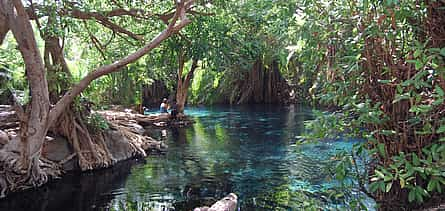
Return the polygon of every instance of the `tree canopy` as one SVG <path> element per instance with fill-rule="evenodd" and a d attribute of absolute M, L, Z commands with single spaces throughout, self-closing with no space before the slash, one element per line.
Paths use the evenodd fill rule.
<path fill-rule="evenodd" d="M 350 185 L 374 198 L 385 208 L 391 209 L 401 205 L 410 210 L 441 197 L 445 186 L 445 90 L 445 2 L 438 0 L 411 1 L 407 0 L 319 1 L 315 0 L 173 1 L 125 1 L 119 0 L 43 1 L 0 0 L 0 89 L 11 89 L 20 95 L 17 110 L 23 122 L 35 123 L 40 126 L 32 128 L 40 133 L 21 133 L 25 138 L 27 134 L 34 134 L 39 141 L 29 144 L 28 157 L 35 154 L 50 126 L 54 124 L 66 108 L 76 101 L 79 95 L 95 103 L 98 108 L 114 104 L 130 106 L 143 104 L 143 90 L 162 81 L 164 96 L 174 98 L 183 113 L 184 104 L 306 103 L 331 111 L 322 113 L 309 124 L 308 139 L 331 139 L 347 136 L 363 139 L 364 143 L 356 146 L 353 152 L 340 156 L 336 168 L 336 179 L 345 181 L 354 177 L 359 183 Z M 357 162 L 365 162 L 365 171 L 358 171 Z M 33 178 L 40 184 L 46 178 Z"/>

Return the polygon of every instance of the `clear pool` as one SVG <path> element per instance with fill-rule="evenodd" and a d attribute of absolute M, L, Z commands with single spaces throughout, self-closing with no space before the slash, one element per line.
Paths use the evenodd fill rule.
<path fill-rule="evenodd" d="M 194 118 L 196 122 L 192 127 L 164 130 L 152 130 L 148 133 L 165 141 L 169 148 L 165 155 L 152 156 L 138 162 L 124 162 L 113 168 L 92 173 L 70 175 L 46 186 L 40 190 L 18 195 L 0 203 L 0 209 L 35 210 L 191 210 L 195 207 L 209 204 L 231 192 L 236 193 L 239 197 L 239 210 L 304 210 L 313 203 L 321 210 L 347 209 L 344 200 L 336 200 L 329 196 L 332 191 L 341 192 L 336 182 L 328 179 L 328 167 L 333 164 L 332 158 L 338 150 L 350 149 L 356 140 L 338 140 L 302 145 L 295 144 L 298 137 L 304 129 L 304 121 L 313 118 L 309 107 L 296 106 L 244 106 L 232 107 L 224 106 L 193 108 L 186 109 L 186 113 Z M 359 197 L 360 193 L 344 194 Z M 370 209 L 374 202 L 368 200 Z"/>

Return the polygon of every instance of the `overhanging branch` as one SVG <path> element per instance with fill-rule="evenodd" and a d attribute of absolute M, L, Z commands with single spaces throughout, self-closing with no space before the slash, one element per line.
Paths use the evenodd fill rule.
<path fill-rule="evenodd" d="M 84 12 L 77 9 L 73 9 L 71 10 L 67 10 L 61 13 L 64 13 L 69 16 L 77 19 L 86 20 L 95 20 L 102 25 L 110 29 L 114 32 L 125 34 L 130 37 L 137 40 L 142 40 L 143 38 L 141 36 L 137 35 L 130 31 L 112 22 L 109 18 L 110 17 L 121 15 L 128 15 L 132 12 L 121 9 L 123 10 L 116 10 L 108 12 L 108 14 L 104 15 L 97 12 Z"/>
<path fill-rule="evenodd" d="M 185 11 L 190 8 L 193 4 L 195 0 L 189 0 L 187 1 L 181 1 L 177 3 L 175 15 L 172 18 L 172 20 L 166 29 L 159 34 L 150 42 L 143 47 L 132 54 L 112 64 L 106 65 L 98 68 L 90 73 L 85 77 L 61 98 L 56 104 L 50 112 L 49 119 L 49 126 L 55 123 L 57 119 L 65 108 L 72 103 L 75 97 L 81 93 L 92 81 L 104 75 L 115 72 L 119 71 L 123 67 L 135 61 L 145 55 L 150 51 L 159 45 L 162 41 L 166 39 L 183 28 L 191 22 L 185 15 Z M 176 21 L 180 20 L 179 23 Z"/>
<path fill-rule="evenodd" d="M 93 12 L 83 11 L 74 5 L 74 3 L 68 3 L 67 7 L 57 11 L 57 15 L 70 17 L 81 20 L 94 20 L 98 23 L 107 28 L 113 31 L 113 33 L 118 33 L 123 34 L 132 38 L 136 40 L 143 41 L 143 36 L 136 34 L 113 22 L 111 18 L 116 17 L 128 16 L 139 19 L 143 19 L 158 18 L 167 24 L 173 21 L 172 19 L 176 12 L 171 10 L 168 11 L 163 14 L 155 14 L 141 9 L 137 9 L 133 8 L 129 9 L 119 8 L 108 11 L 103 11 Z M 193 15 L 214 15 L 209 13 L 204 13 L 192 10 L 193 8 L 191 3 L 190 5 L 190 1 L 183 1 L 183 7 L 185 8 L 180 15 L 180 17 L 184 17 L 187 12 Z M 38 20 L 39 17 L 35 12 L 36 9 L 44 9 L 40 5 L 31 2 L 31 6 L 26 9 L 27 13 L 31 20 Z M 0 25 L 1 23 L 1 16 L 0 18 Z"/>

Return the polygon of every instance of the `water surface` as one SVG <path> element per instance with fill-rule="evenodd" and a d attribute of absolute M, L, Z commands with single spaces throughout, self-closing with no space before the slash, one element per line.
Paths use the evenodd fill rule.
<path fill-rule="evenodd" d="M 186 111 L 196 122 L 193 126 L 186 128 L 179 128 L 162 131 L 158 130 L 148 131 L 152 135 L 158 137 L 167 143 L 169 148 L 165 155 L 152 156 L 136 164 L 125 162 L 114 168 L 93 173 L 78 175 L 71 175 L 44 188 L 44 194 L 39 190 L 13 197 L 7 202 L 0 202 L 0 209 L 49 210 L 190 210 L 197 206 L 210 204 L 232 192 L 238 194 L 240 210 L 303 210 L 314 203 L 326 210 L 345 209 L 344 200 L 333 199 L 330 193 L 338 190 L 338 184 L 328 179 L 328 167 L 333 164 L 332 158 L 338 150 L 349 149 L 355 141 L 339 140 L 310 144 L 302 146 L 295 144 L 304 127 L 304 121 L 312 118 L 311 109 L 301 106 L 244 106 L 236 107 L 191 108 Z M 30 202 L 23 202 L 23 196 L 28 197 Z M 348 193 L 353 196 L 358 193 Z"/>

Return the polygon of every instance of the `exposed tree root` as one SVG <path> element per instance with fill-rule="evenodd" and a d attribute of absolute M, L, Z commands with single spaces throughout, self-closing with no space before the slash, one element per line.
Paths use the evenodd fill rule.
<path fill-rule="evenodd" d="M 47 159 L 43 156 L 37 154 L 31 156 L 33 159 L 27 162 L 29 164 L 24 163 L 20 151 L 23 150 L 21 139 L 18 136 L 7 142 L 0 151 L 0 198 L 4 197 L 10 192 L 15 192 L 43 185 L 51 178 L 56 178 L 62 174 L 62 166 L 69 161 L 76 157 L 79 167 L 83 171 L 109 167 L 113 165 L 116 161 L 109 149 L 105 140 L 107 132 L 103 131 L 92 131 L 84 122 L 85 120 L 71 110 L 67 110 L 56 123 L 57 127 L 52 128 L 51 132 L 65 137 L 72 148 L 73 152 L 61 160 L 56 162 Z M 110 123 L 110 130 L 117 130 L 128 140 L 129 150 L 129 157 L 144 157 L 148 155 L 145 150 L 149 149 L 160 150 L 163 148 L 159 142 L 149 137 L 143 136 L 133 128 L 125 125 Z M 155 120 L 150 121 L 159 121 L 159 119 Z"/>
<path fill-rule="evenodd" d="M 21 159 L 20 154 L 13 150 L 8 150 L 9 147 L 6 147 L 0 151 L 0 198 L 5 197 L 7 193 L 14 192 L 40 186 L 44 184 L 51 178 L 56 178 L 62 174 L 61 166 L 51 161 L 44 159 L 38 159 L 39 156 L 34 156 L 34 158 L 28 166 L 27 168 L 22 168 L 23 165 L 20 163 Z"/>
<path fill-rule="evenodd" d="M 53 131 L 67 138 L 74 150 L 78 159 L 79 168 L 83 171 L 90 170 L 98 168 L 105 168 L 110 166 L 114 164 L 115 162 L 105 144 L 103 135 L 102 131 L 98 131 L 93 134 L 89 131 L 87 127 L 83 122 L 84 120 L 77 114 L 72 111 L 66 111 L 60 118 L 57 125 L 57 128 L 54 128 Z"/>
<path fill-rule="evenodd" d="M 128 139 L 131 147 L 133 156 L 140 156 L 145 157 L 146 155 L 146 153 L 144 149 L 147 149 L 143 145 L 149 141 L 145 140 L 142 139 L 148 139 L 148 137 L 146 137 L 139 135 L 135 133 L 130 129 L 129 128 L 117 125 L 113 125 L 113 127 L 114 127 L 121 131 L 124 136 Z"/>

